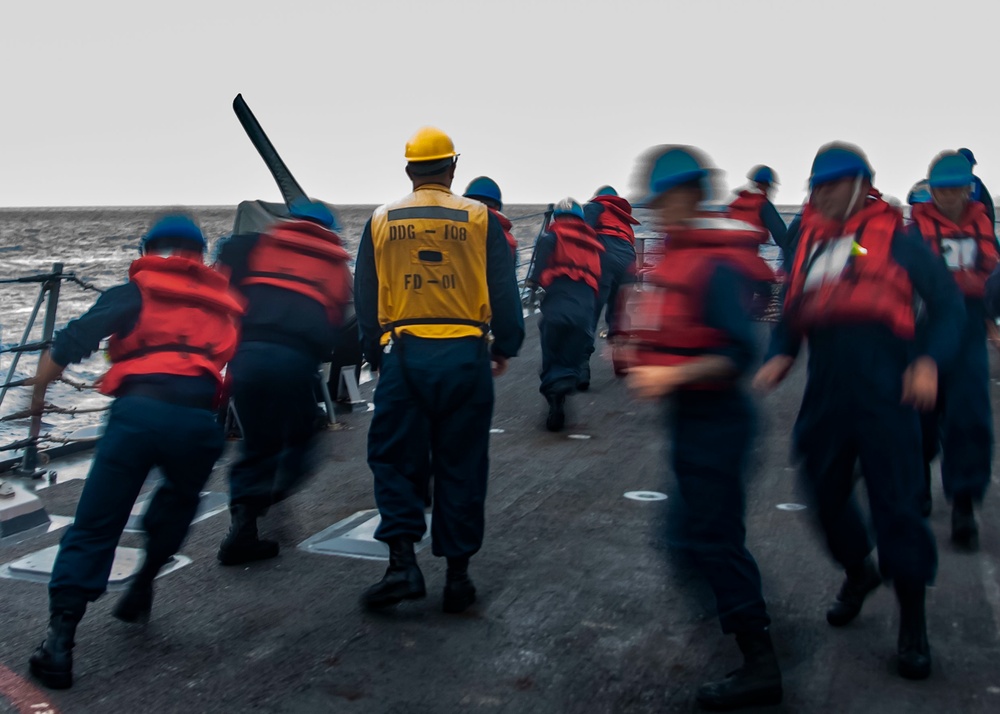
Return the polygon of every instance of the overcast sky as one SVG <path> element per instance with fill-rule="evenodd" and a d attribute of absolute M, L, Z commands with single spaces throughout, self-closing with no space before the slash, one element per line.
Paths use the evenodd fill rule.
<path fill-rule="evenodd" d="M 782 180 L 778 203 L 801 202 L 811 160 L 820 144 L 836 139 L 857 142 L 868 152 L 881 190 L 903 198 L 937 152 L 968 145 L 979 160 L 977 172 L 994 192 L 1000 192 L 999 0 L 922 0 L 669 0 L 337 1 L 173 0 L 156 3 L 109 0 L 30 2 L 4 1 L 0 27 L 3 105 L 0 114 L 0 206 L 231 204 L 249 198 L 279 199 L 277 189 L 231 111 L 232 98 L 241 91 L 298 180 L 310 195 L 335 203 L 382 203 L 408 191 L 402 156 L 405 141 L 420 125 L 435 124 L 451 134 L 461 155 L 456 189 L 482 173 L 496 178 L 508 203 L 547 202 L 569 195 L 585 200 L 602 183 L 626 186 L 635 157 L 653 143 L 690 143 L 705 149 L 736 187 L 752 164 L 769 163 Z"/>

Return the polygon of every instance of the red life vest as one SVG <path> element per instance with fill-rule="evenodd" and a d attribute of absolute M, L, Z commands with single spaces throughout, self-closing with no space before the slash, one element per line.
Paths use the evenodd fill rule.
<path fill-rule="evenodd" d="M 794 259 L 785 302 L 785 311 L 792 326 L 803 333 L 813 327 L 841 324 L 882 323 L 900 338 L 911 339 L 914 335 L 914 313 L 912 284 L 906 271 L 891 256 L 893 236 L 902 228 L 902 214 L 879 197 L 870 196 L 864 209 L 843 222 L 826 219 L 809 204 L 803 211 L 799 241 Z"/>
<path fill-rule="evenodd" d="M 913 207 L 911 215 L 924 239 L 937 256 L 942 256 L 964 296 L 981 299 L 984 295 L 986 280 L 999 262 L 994 227 L 987 214 L 984 205 L 971 200 L 957 225 L 942 214 L 934 203 L 917 204 Z"/>
<path fill-rule="evenodd" d="M 728 344 L 729 338 L 725 333 L 705 323 L 706 295 L 712 276 L 719 265 L 728 265 L 755 283 L 773 282 L 775 278 L 773 270 L 757 253 L 758 235 L 744 223 L 717 217 L 701 217 L 672 230 L 661 263 L 647 276 L 644 290 L 630 296 L 628 339 L 635 350 L 634 358 L 637 363 L 647 365 L 679 365 L 699 358 L 711 351 Z M 716 384 L 698 384 L 691 387 L 702 389 L 720 386 Z"/>
<path fill-rule="evenodd" d="M 239 336 L 239 319 L 244 310 L 241 300 L 230 288 L 225 276 L 197 261 L 179 257 L 146 256 L 132 262 L 128 277 L 140 289 L 142 307 L 134 329 L 125 337 L 111 336 L 107 351 L 113 367 L 99 380 L 98 387 L 102 394 L 114 395 L 127 376 L 158 374 L 185 376 L 210 375 L 222 384 L 220 372 L 235 352 Z"/>
<path fill-rule="evenodd" d="M 632 226 L 641 223 L 632 216 L 632 207 L 627 200 L 619 196 L 607 195 L 601 195 L 593 197 L 590 202 L 600 204 L 604 209 L 598 217 L 595 232 L 600 235 L 611 236 L 621 238 L 634 245 L 635 238 Z"/>
<path fill-rule="evenodd" d="M 586 283 L 597 292 L 601 274 L 600 255 L 606 249 L 597 239 L 594 230 L 581 219 L 574 217 L 561 217 L 551 222 L 548 230 L 555 235 L 555 249 L 539 280 L 541 286 L 546 289 L 555 278 L 563 276 Z"/>
<path fill-rule="evenodd" d="M 762 232 L 757 243 L 764 243 L 768 241 L 769 233 L 761 218 L 761 210 L 768 201 L 767 196 L 762 192 L 745 189 L 738 193 L 736 198 L 729 205 L 727 213 L 730 218 L 750 224 Z"/>
<path fill-rule="evenodd" d="M 351 275 L 348 265 L 349 257 L 337 234 L 311 221 L 294 220 L 278 222 L 262 235 L 248 257 L 248 273 L 241 285 L 268 285 L 282 288 L 301 294 L 318 302 L 323 306 L 332 325 L 342 324 L 344 306 L 350 302 L 352 291 Z"/>
<path fill-rule="evenodd" d="M 516 238 L 510 232 L 512 225 L 511 221 L 503 214 L 495 209 L 489 208 L 489 212 L 497 218 L 502 228 L 513 258 L 517 263 L 517 250 L 518 246 Z"/>

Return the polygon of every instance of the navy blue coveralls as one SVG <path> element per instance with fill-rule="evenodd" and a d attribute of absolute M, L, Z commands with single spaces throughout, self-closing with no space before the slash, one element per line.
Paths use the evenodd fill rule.
<path fill-rule="evenodd" d="M 257 513 L 289 494 L 313 469 L 312 448 L 317 430 L 316 374 L 320 364 L 328 360 L 339 334 L 337 326 L 331 324 L 325 309 L 319 302 L 299 293 L 272 285 L 240 285 L 248 273 L 248 257 L 260 238 L 260 233 L 231 236 L 219 245 L 217 260 L 230 271 L 230 282 L 247 300 L 247 310 L 242 320 L 240 345 L 228 368 L 227 374 L 243 434 L 241 456 L 230 469 L 230 505 L 246 505 Z"/>
<path fill-rule="evenodd" d="M 873 520 L 881 570 L 886 576 L 917 583 L 931 583 L 936 573 L 937 554 L 933 536 L 921 513 L 923 486 L 919 414 L 910 406 L 902 403 L 903 374 L 914 359 L 922 354 L 945 366 L 954 356 L 964 312 L 960 293 L 944 266 L 921 241 L 899 232 L 892 239 L 891 258 L 906 271 L 916 293 L 925 301 L 928 317 L 924 345 L 896 337 L 887 326 L 877 323 L 815 327 L 806 334 L 809 350 L 807 383 L 793 433 L 794 450 L 801 459 L 800 478 L 812 508 L 816 510 L 832 557 L 847 570 L 860 565 L 873 549 L 870 534 L 853 496 L 855 463 L 860 460 Z M 768 356 L 797 356 L 802 341 L 782 318 L 774 330 Z M 798 231 L 789 233 L 788 256 L 794 256 Z"/>
<path fill-rule="evenodd" d="M 964 297 L 965 319 L 960 323 L 958 348 L 952 361 L 939 367 L 938 401 L 935 410 L 921 414 L 924 462 L 928 489 L 930 463 L 943 448 L 941 467 L 943 489 L 949 501 L 956 495 L 969 495 L 976 501 L 981 501 L 990 482 L 993 445 L 993 425 L 989 389 L 989 368 L 986 329 L 986 309 L 983 300 Z M 909 234 L 915 239 L 925 241 L 916 223 L 909 226 Z M 918 322 L 918 340 L 925 326 Z"/>
<path fill-rule="evenodd" d="M 621 287 L 636 282 L 636 254 L 634 245 L 622 237 L 613 235 L 604 235 L 598 232 L 597 237 L 606 250 L 601 254 L 601 276 L 596 300 L 593 324 L 595 333 L 603 310 L 605 314 L 605 322 L 610 333 L 614 333 L 618 327 L 618 294 Z M 599 203 L 591 202 L 584 205 L 585 222 L 596 230 L 600 214 L 606 209 Z M 588 356 L 594 352 L 594 343 L 592 339 Z"/>
<path fill-rule="evenodd" d="M 484 531 L 484 506 L 487 486 L 489 432 L 494 401 L 490 354 L 506 357 L 516 356 L 524 337 L 524 326 L 512 255 L 499 222 L 491 214 L 488 219 L 486 278 L 492 317 L 490 325 L 493 337 L 491 352 L 485 339 L 472 337 L 431 339 L 404 334 L 385 351 L 380 345 L 382 331 L 378 318 L 378 279 L 370 219 L 364 229 L 357 256 L 355 282 L 358 323 L 365 358 L 380 375 L 373 399 L 375 407 L 368 438 L 368 462 L 374 477 L 375 498 L 382 519 L 374 538 L 386 542 L 399 538 L 416 542 L 426 533 L 425 508 L 429 480 L 433 475 L 432 552 L 439 557 L 460 558 L 473 556 L 481 547 Z"/>
<path fill-rule="evenodd" d="M 735 380 L 718 389 L 682 389 L 666 400 L 666 423 L 672 439 L 673 470 L 676 477 L 675 495 L 668 502 L 668 542 L 675 555 L 701 572 L 715 594 L 721 627 L 724 633 L 761 632 L 771 623 L 762 594 L 760 574 L 755 560 L 745 546 L 745 494 L 743 474 L 755 429 L 755 411 L 751 400 Z M 707 353 L 727 357 L 742 376 L 754 361 L 755 339 L 750 310 L 752 285 L 745 276 L 726 265 L 716 266 L 705 295 L 704 323 L 726 334 L 727 345 Z"/>
<path fill-rule="evenodd" d="M 547 286 L 540 307 L 541 316 L 538 322 L 540 335 L 542 358 L 540 392 L 546 396 L 566 395 L 575 390 L 584 374 L 584 367 L 594 344 L 596 292 L 588 283 L 559 275 Z M 556 234 L 548 232 L 538 238 L 534 266 L 527 280 L 539 284 L 540 276 L 548 267 L 555 248 Z"/>
<path fill-rule="evenodd" d="M 181 547 L 199 503 L 200 494 L 224 445 L 223 431 L 215 415 L 217 384 L 214 378 L 155 374 L 126 376 L 113 402 L 104 435 L 100 440 L 76 510 L 75 519 L 63 536 L 49 586 L 52 603 L 94 601 L 105 592 L 117 545 L 141 489 L 152 467 L 159 467 L 162 478 L 143 519 L 147 563 L 165 564 Z M 126 335 L 135 327 L 143 303 L 139 288 L 131 282 L 106 291 L 89 311 L 56 334 L 51 353 L 52 361 L 63 366 L 81 361 L 97 349 L 101 340 L 111 334 Z"/>

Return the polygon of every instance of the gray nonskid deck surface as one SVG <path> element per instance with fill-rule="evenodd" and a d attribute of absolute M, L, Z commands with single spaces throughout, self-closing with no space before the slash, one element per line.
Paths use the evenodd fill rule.
<path fill-rule="evenodd" d="M 157 581 L 153 620 L 144 631 L 109 617 L 116 593 L 93 605 L 78 634 L 75 688 L 50 695 L 61 712 L 149 711 L 162 712 L 639 712 L 694 711 L 693 694 L 703 679 L 724 674 L 739 662 L 733 641 L 723 637 L 709 609 L 695 605 L 668 569 L 656 539 L 662 504 L 624 499 L 624 491 L 665 489 L 666 460 L 659 408 L 632 401 L 605 361 L 595 356 L 592 392 L 571 397 L 567 432 L 559 436 L 544 432 L 544 401 L 537 392 L 539 353 L 536 322 L 530 319 L 525 349 L 498 384 L 491 462 L 486 544 L 471 566 L 481 599 L 467 615 L 447 616 L 440 612 L 444 564 L 425 551 L 419 556 L 428 584 L 428 598 L 378 616 L 359 609 L 359 593 L 382 575 L 384 563 L 303 553 L 294 546 L 341 519 L 374 506 L 364 451 L 370 413 L 341 417 L 351 428 L 325 434 L 328 464 L 308 489 L 272 512 L 261 530 L 282 540 L 281 558 L 249 567 L 223 568 L 215 563 L 216 549 L 229 524 L 225 514 L 197 524 L 182 552 L 195 562 Z M 947 543 L 949 515 L 937 485 L 933 525 L 940 545 L 940 576 L 927 601 L 935 672 L 928 682 L 906 682 L 894 674 L 895 608 L 890 589 L 878 590 L 854 625 L 837 631 L 826 624 L 823 611 L 839 584 L 839 574 L 824 553 L 807 511 L 779 511 L 776 504 L 800 501 L 788 457 L 790 429 L 802 390 L 801 364 L 785 386 L 763 402 L 748 514 L 749 546 L 760 563 L 785 679 L 786 703 L 772 712 L 987 712 L 1000 710 L 1000 544 L 996 488 L 989 494 L 983 515 L 982 553 L 956 554 Z M 0 580 L 0 663 L 21 674 L 46 625 L 45 587 L 35 584 Z M 81 485 L 69 482 L 41 492 L 53 514 L 69 514 Z M 59 540 L 55 534 L 2 549 L 4 563 Z M 218 469 L 208 488 L 225 490 L 224 469 Z M 122 545 L 142 545 L 140 536 L 127 534 Z M 591 435 L 589 440 L 568 440 L 571 433 Z"/>

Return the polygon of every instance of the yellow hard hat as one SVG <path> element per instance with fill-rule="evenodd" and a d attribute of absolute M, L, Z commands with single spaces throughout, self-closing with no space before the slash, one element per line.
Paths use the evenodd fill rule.
<path fill-rule="evenodd" d="M 451 138 L 441 130 L 434 127 L 422 127 L 406 142 L 405 157 L 408 162 L 420 162 L 440 160 L 457 156 Z"/>

